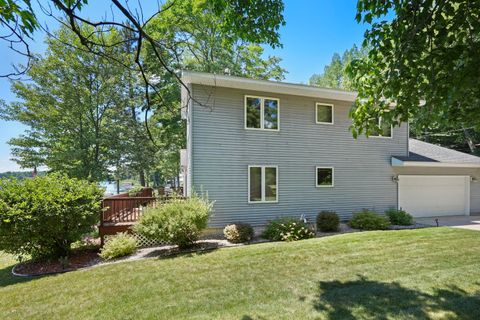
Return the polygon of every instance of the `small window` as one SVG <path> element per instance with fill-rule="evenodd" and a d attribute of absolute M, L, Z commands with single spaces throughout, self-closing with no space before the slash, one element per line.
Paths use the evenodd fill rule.
<path fill-rule="evenodd" d="M 380 137 L 391 138 L 392 136 L 392 126 L 386 123 L 383 123 L 381 116 L 379 119 L 378 117 L 378 133 L 376 134 L 371 134 L 371 136 L 376 137 Z"/>
<path fill-rule="evenodd" d="M 334 122 L 334 107 L 332 104 L 316 103 L 316 123 L 321 124 L 333 124 Z"/>
<path fill-rule="evenodd" d="M 274 98 L 268 98 L 249 96 L 245 96 L 245 127 L 249 129 L 275 130 L 279 130 L 279 100 Z"/>
<path fill-rule="evenodd" d="M 316 167 L 316 186 L 319 187 L 333 187 L 334 185 L 334 168 L 330 167 Z"/>
<path fill-rule="evenodd" d="M 249 202 L 255 203 L 256 202 L 277 202 L 278 198 L 278 173 L 278 168 L 275 166 L 249 166 Z"/>

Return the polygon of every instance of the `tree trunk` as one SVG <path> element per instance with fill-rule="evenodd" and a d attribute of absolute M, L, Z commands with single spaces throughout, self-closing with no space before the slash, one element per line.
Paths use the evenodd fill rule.
<path fill-rule="evenodd" d="M 146 186 L 145 177 L 145 173 L 143 169 L 141 170 L 140 171 L 140 183 L 142 187 L 145 187 Z"/>
<path fill-rule="evenodd" d="M 469 147 L 472 154 L 475 154 L 476 148 L 475 144 L 472 137 L 469 132 L 468 129 L 463 128 L 463 132 L 467 143 Z"/>
<path fill-rule="evenodd" d="M 120 179 L 118 179 L 117 178 L 116 183 L 117 194 L 120 194 Z"/>

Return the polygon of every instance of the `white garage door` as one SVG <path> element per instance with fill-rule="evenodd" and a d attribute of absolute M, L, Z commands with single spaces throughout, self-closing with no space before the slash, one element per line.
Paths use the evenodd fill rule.
<path fill-rule="evenodd" d="M 454 215 L 469 215 L 470 209 L 470 176 L 437 176 L 415 175 L 400 175 L 398 183 L 398 199 L 399 207 L 407 211 L 415 217 L 424 217 Z"/>

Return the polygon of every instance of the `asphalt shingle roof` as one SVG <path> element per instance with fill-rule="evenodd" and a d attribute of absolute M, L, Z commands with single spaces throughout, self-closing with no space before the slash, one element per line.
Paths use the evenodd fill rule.
<path fill-rule="evenodd" d="M 436 162 L 445 163 L 451 163 L 480 164 L 480 157 L 475 156 L 439 146 L 414 139 L 409 139 L 409 149 L 410 153 L 408 157 L 404 156 L 395 156 L 394 158 L 404 161 Z"/>

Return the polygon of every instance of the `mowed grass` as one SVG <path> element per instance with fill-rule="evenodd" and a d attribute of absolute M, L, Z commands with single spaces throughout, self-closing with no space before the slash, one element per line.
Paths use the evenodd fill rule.
<path fill-rule="evenodd" d="M 0 319 L 253 319 L 480 319 L 480 232 L 446 228 L 431 228 L 418 230 L 356 233 L 289 243 L 269 243 L 222 249 L 205 253 L 121 263 L 53 276 L 25 280 L 11 277 L 10 270 L 14 262 L 9 256 L 0 255 Z"/>

